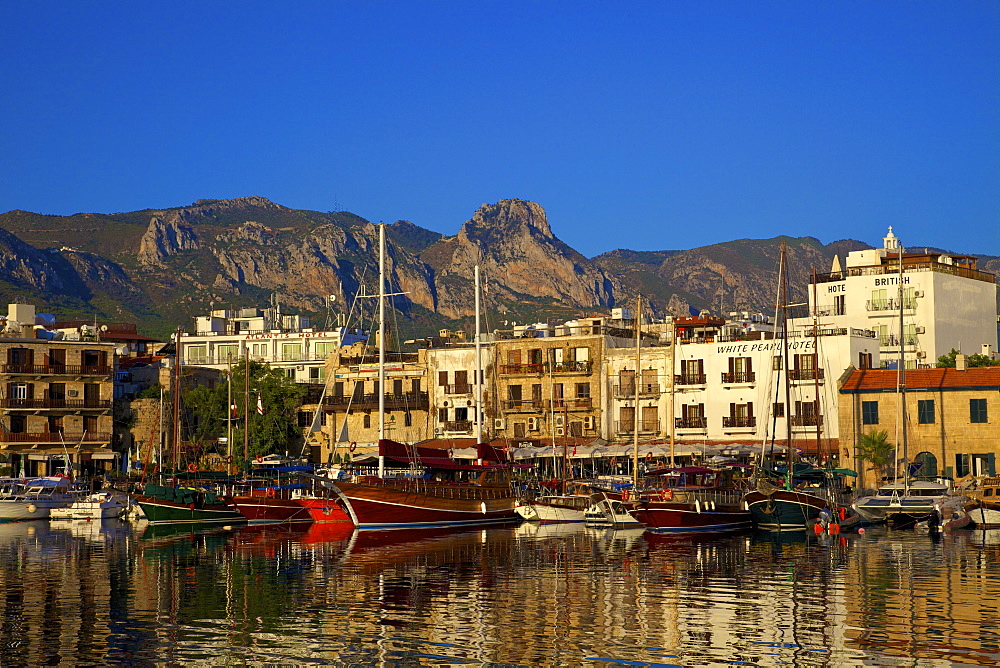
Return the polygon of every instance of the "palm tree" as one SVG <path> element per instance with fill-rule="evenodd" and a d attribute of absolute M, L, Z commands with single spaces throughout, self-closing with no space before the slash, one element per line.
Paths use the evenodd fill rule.
<path fill-rule="evenodd" d="M 875 470 L 881 479 L 894 473 L 895 465 L 895 446 L 889 442 L 887 430 L 875 430 L 861 435 L 858 445 L 858 458 L 870 464 L 868 470 Z"/>

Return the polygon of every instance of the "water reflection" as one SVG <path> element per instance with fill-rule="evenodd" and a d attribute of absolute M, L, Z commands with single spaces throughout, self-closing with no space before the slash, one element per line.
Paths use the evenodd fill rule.
<path fill-rule="evenodd" d="M 43 521 L 0 525 L 0 665 L 67 663 L 388 663 L 392 664 L 489 663 L 569 665 L 595 662 L 694 665 L 736 663 L 813 665 L 995 663 L 1000 659 L 1000 638 L 994 628 L 1000 594 L 1000 530 L 958 532 L 937 537 L 879 530 L 830 538 L 789 534 L 674 535 L 587 528 L 581 525 L 523 525 L 454 530 L 357 532 L 340 524 L 175 529 L 110 522 L 52 524 Z"/>

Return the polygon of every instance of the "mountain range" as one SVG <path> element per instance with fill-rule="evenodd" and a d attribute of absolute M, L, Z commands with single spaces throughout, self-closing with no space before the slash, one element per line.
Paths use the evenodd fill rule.
<path fill-rule="evenodd" d="M 109 214 L 84 213 L 61 217 L 14 210 L 0 215 L 0 299 L 31 302 L 59 317 L 138 323 L 142 333 L 160 338 L 211 308 L 265 306 L 275 298 L 285 311 L 315 314 L 350 313 L 351 322 L 370 327 L 374 300 L 354 299 L 361 289 L 370 295 L 378 292 L 378 229 L 373 223 L 348 212 L 320 212 L 287 208 L 260 196 L 225 200 L 200 200 L 189 206 Z M 654 317 L 690 313 L 692 309 L 765 311 L 775 306 L 780 241 L 788 243 L 790 299 L 802 302 L 811 271 L 828 272 L 834 257 L 871 246 L 851 239 L 825 244 L 812 237 L 736 240 L 688 250 L 641 251 L 618 249 L 587 259 L 554 235 L 543 208 L 535 202 L 511 199 L 481 206 L 451 237 L 400 220 L 387 227 L 387 268 L 390 291 L 404 293 L 394 299 L 394 326 L 401 335 L 425 335 L 443 327 L 467 327 L 474 314 L 473 270 L 478 262 L 487 285 L 484 301 L 488 329 L 503 329 L 515 323 L 538 322 L 608 311 L 612 307 L 634 306 L 636 295 L 643 294 L 644 310 Z M 1000 258 L 980 257 L 981 270 L 1000 272 Z"/>

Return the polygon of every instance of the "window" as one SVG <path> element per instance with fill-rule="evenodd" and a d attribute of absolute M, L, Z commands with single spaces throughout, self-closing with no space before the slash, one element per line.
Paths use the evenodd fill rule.
<path fill-rule="evenodd" d="M 935 424 L 935 408 L 933 400 L 918 400 L 917 404 L 918 410 L 918 424 Z"/>
<path fill-rule="evenodd" d="M 785 417 L 785 404 L 782 402 L 779 403 L 774 403 L 773 408 L 773 413 L 774 417 Z"/>
<path fill-rule="evenodd" d="M 469 409 L 465 407 L 460 407 L 455 409 L 455 421 L 460 422 L 469 421 Z"/>
<path fill-rule="evenodd" d="M 371 415 L 367 413 L 363 415 L 363 428 L 367 429 L 371 427 Z"/>
<path fill-rule="evenodd" d="M 313 359 L 320 360 L 326 360 L 332 353 L 336 352 L 336 346 L 335 342 L 312 342 L 313 354 Z"/>
<path fill-rule="evenodd" d="M 576 394 L 577 398 L 582 399 L 589 400 L 591 397 L 591 387 L 590 383 L 576 383 Z"/>
<path fill-rule="evenodd" d="M 302 357 L 301 348 L 301 343 L 282 343 L 281 346 L 282 361 L 300 361 Z"/>
<path fill-rule="evenodd" d="M 846 295 L 834 295 L 834 315 L 846 315 Z"/>
<path fill-rule="evenodd" d="M 777 355 L 772 357 L 772 370 L 782 370 L 782 357 Z"/>
<path fill-rule="evenodd" d="M 10 397 L 11 399 L 24 400 L 29 398 L 29 385 L 26 383 L 13 383 L 9 385 Z"/>
<path fill-rule="evenodd" d="M 313 366 L 309 368 L 309 376 L 310 380 L 314 382 L 318 382 L 322 381 L 325 377 L 325 368 L 320 366 Z"/>
<path fill-rule="evenodd" d="M 862 401 L 862 424 L 867 425 L 875 425 L 879 424 L 878 407 L 878 401 Z"/>
<path fill-rule="evenodd" d="M 859 360 L 858 369 L 868 369 L 872 368 L 872 353 L 859 352 Z"/>
<path fill-rule="evenodd" d="M 186 349 L 187 354 L 186 359 L 186 364 L 205 364 L 207 351 L 205 345 L 201 345 L 199 346 L 188 346 Z"/>
<path fill-rule="evenodd" d="M 970 423 L 986 423 L 988 422 L 986 398 L 980 399 L 970 399 Z"/>
<path fill-rule="evenodd" d="M 220 363 L 235 362 L 239 360 L 239 352 L 237 344 L 216 345 L 216 363 Z"/>
<path fill-rule="evenodd" d="M 970 471 L 970 458 L 969 454 L 961 453 L 957 453 L 955 456 L 956 466 L 955 477 L 960 478 L 969 475 Z"/>

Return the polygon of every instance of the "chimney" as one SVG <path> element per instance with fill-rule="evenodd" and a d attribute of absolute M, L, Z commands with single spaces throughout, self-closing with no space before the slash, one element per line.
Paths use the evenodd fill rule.
<path fill-rule="evenodd" d="M 965 354 L 958 353 L 955 359 L 957 371 L 965 371 L 967 368 L 967 358 Z"/>

